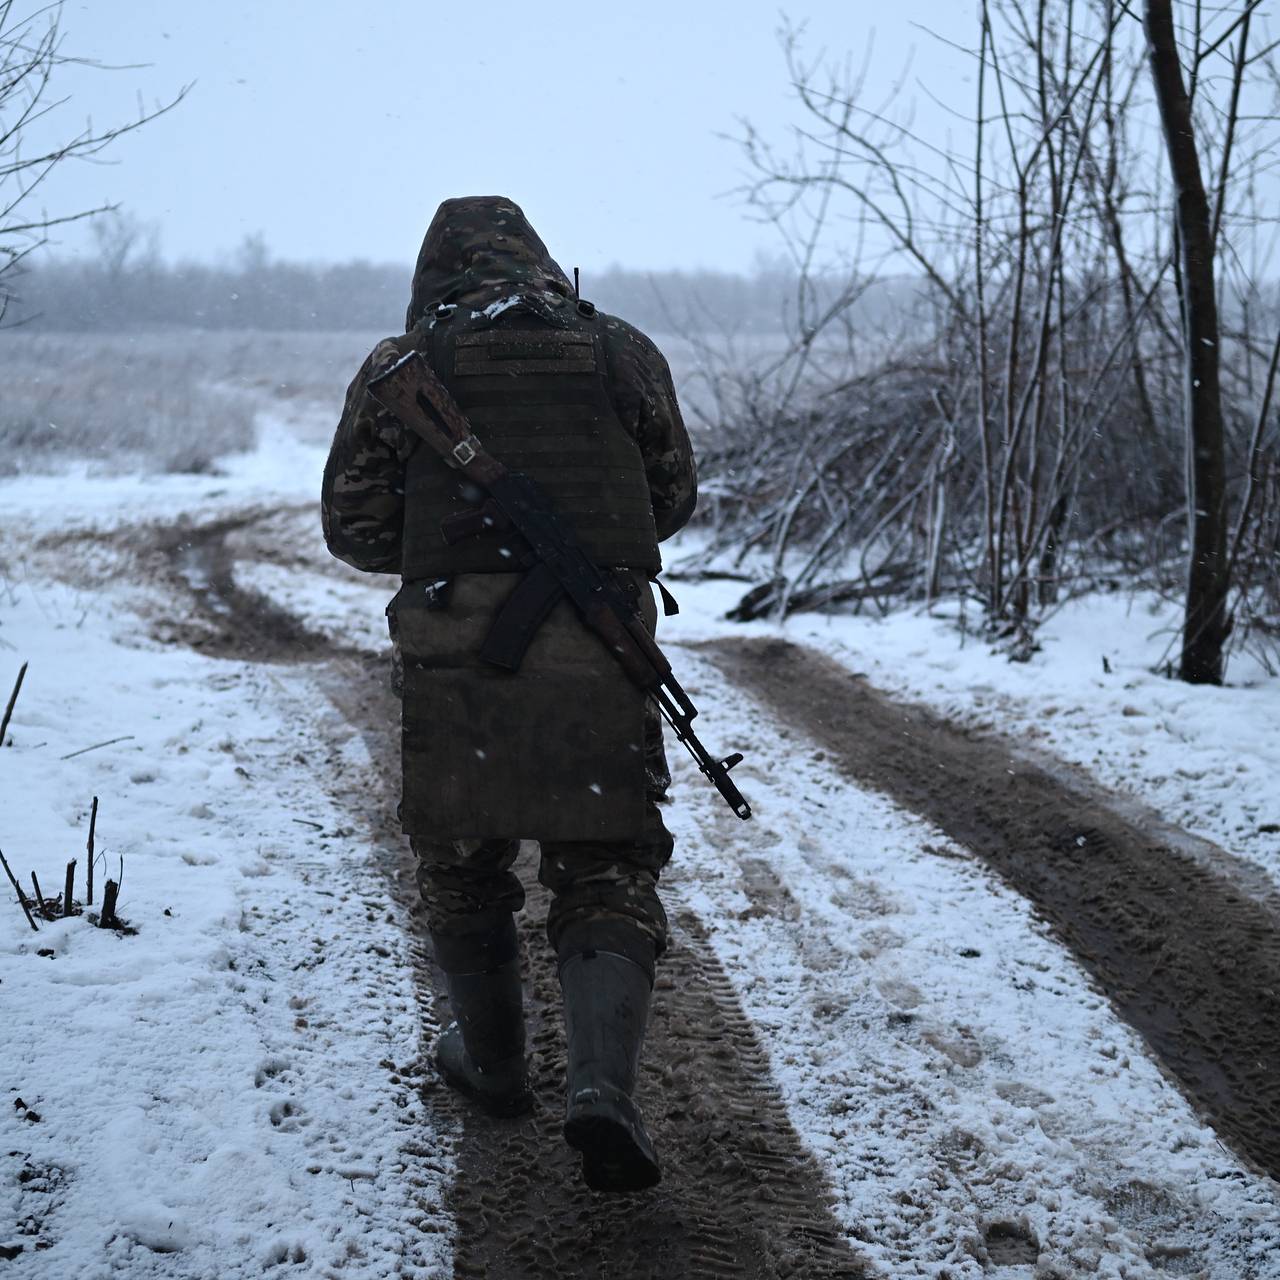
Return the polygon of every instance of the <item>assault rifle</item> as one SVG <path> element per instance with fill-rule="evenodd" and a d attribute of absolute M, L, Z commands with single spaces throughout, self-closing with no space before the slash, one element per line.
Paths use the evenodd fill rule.
<path fill-rule="evenodd" d="M 650 697 L 698 766 L 740 818 L 750 819 L 751 809 L 728 774 L 743 758 L 740 752 L 716 760 L 699 740 L 690 723 L 698 713 L 644 623 L 639 610 L 615 578 L 590 560 L 537 484 L 529 477 L 509 469 L 485 450 L 456 401 L 419 351 L 409 353 L 367 385 L 374 399 L 489 497 L 474 514 L 464 512 L 451 538 L 502 522 L 513 528 L 529 546 L 533 565 L 502 610 L 526 620 L 513 643 L 492 635 L 480 652 L 483 659 L 515 671 L 535 628 L 561 596 L 566 594 L 587 626 L 598 635 L 632 681 Z"/>

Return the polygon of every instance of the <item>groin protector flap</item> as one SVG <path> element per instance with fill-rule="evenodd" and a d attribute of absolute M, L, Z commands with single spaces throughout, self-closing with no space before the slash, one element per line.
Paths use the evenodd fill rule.
<path fill-rule="evenodd" d="M 642 700 L 634 686 L 607 673 L 572 678 L 545 672 L 516 675 L 418 669 L 406 670 L 403 730 L 404 802 L 401 815 L 407 831 L 438 839 L 495 837 L 547 840 L 624 840 L 637 837 L 643 825 L 644 772 Z"/>
<path fill-rule="evenodd" d="M 426 593 L 407 583 L 393 605 L 404 669 L 402 821 L 407 832 L 438 839 L 494 837 L 551 840 L 627 840 L 641 833 L 644 815 L 643 696 L 565 600 L 558 603 L 536 634 L 517 674 L 481 663 L 477 655 L 495 613 L 518 580 L 518 575 L 459 575 L 445 610 L 426 608 Z"/>

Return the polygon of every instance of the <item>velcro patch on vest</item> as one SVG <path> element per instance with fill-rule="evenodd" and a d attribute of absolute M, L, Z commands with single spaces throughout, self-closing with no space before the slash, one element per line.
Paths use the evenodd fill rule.
<path fill-rule="evenodd" d="M 552 374 L 593 373 L 597 368 L 595 344 L 590 334 L 554 331 L 495 330 L 460 334 L 456 341 L 453 372 L 455 376 L 482 376 L 548 373 Z"/>

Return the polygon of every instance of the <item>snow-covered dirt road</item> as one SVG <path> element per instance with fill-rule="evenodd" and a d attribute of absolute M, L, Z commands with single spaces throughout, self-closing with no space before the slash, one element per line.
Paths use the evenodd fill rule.
<path fill-rule="evenodd" d="M 1214 861 L 1196 858 L 1146 825 L 1129 821 L 1077 779 L 1074 788 L 1023 759 L 1000 737 L 967 735 L 927 711 L 881 696 L 829 659 L 781 640 L 742 641 L 727 637 L 711 648 L 729 675 L 761 696 L 783 723 L 793 723 L 827 748 L 840 772 L 879 791 L 933 823 L 984 860 L 1029 900 L 1225 1136 L 1275 1178 L 1280 1173 L 1280 981 L 1280 891 L 1251 896 L 1253 877 L 1241 879 L 1222 850 Z"/>
<path fill-rule="evenodd" d="M 30 931 L 15 902 L 0 913 L 0 1083 L 24 1104 L 4 1108 L 0 1270 L 26 1277 L 678 1276 L 1163 1277 L 1270 1280 L 1280 1275 L 1280 1194 L 1274 1181 L 1223 1143 L 1266 1155 L 1274 1115 L 1260 1114 L 1254 1147 L 1226 1120 L 1216 1133 L 1118 1012 L 1152 988 L 1161 953 L 1127 994 L 1108 990 L 987 862 L 991 850 L 863 765 L 851 769 L 840 744 L 777 708 L 778 692 L 704 648 L 713 587 L 683 593 L 696 625 L 669 624 L 664 638 L 717 748 L 748 750 L 738 776 L 758 816 L 739 824 L 686 760 L 674 760 L 677 855 L 665 884 L 678 945 L 662 973 L 640 1092 L 667 1167 L 662 1187 L 625 1204 L 584 1193 L 556 1133 L 562 1039 L 536 884 L 522 922 L 539 1109 L 529 1120 L 498 1125 L 461 1109 L 433 1077 L 427 1052 L 443 1009 L 413 909 L 412 878 L 394 822 L 395 710 L 384 680 L 380 608 L 389 592 L 325 558 L 311 501 L 322 453 L 281 428 L 221 477 L 7 482 L 0 656 L 32 663 L 1 758 L 0 845 L 16 868 L 57 885 L 66 859 L 82 854 L 88 796 L 101 796 L 99 840 L 111 871 L 126 858 L 121 910 L 137 935 L 93 929 L 84 916 Z M 1159 904 L 1195 919 L 1201 901 Z M 74 750 L 121 735 L 127 740 L 67 759 Z"/>

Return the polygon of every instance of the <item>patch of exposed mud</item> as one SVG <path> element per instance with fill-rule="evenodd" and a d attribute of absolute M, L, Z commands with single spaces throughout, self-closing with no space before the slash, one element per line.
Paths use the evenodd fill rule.
<path fill-rule="evenodd" d="M 64 581 L 97 587 L 106 576 L 152 594 L 137 605 L 149 621 L 152 638 L 162 644 L 179 644 L 213 656 L 268 663 L 320 662 L 357 652 L 310 628 L 270 597 L 237 581 L 237 562 L 264 560 L 288 569 L 315 569 L 314 555 L 302 549 L 314 546 L 315 539 L 301 534 L 299 523 L 316 519 L 314 507 L 252 507 L 210 520 L 181 519 L 174 521 L 133 524 L 108 530 L 78 529 L 45 536 L 31 550 L 41 567 Z"/>
<path fill-rule="evenodd" d="M 694 915 L 682 912 L 675 915 L 672 950 L 661 965 L 637 1095 L 665 1169 L 662 1185 L 642 1195 L 621 1198 L 596 1195 L 580 1184 L 577 1156 L 562 1141 L 564 1054 L 559 991 L 549 947 L 540 931 L 549 900 L 530 870 L 524 877 L 529 895 L 525 932 L 533 1075 L 539 1105 L 534 1115 L 512 1125 L 469 1117 L 455 1201 L 460 1230 L 456 1276 L 571 1276 L 645 1280 L 660 1275 L 710 1277 L 853 1277 L 865 1274 L 831 1214 L 821 1173 L 800 1145 L 769 1078 L 767 1060 Z"/>
<path fill-rule="evenodd" d="M 736 681 L 830 752 L 839 769 L 929 820 L 981 857 L 1030 902 L 1108 994 L 1120 1014 L 1143 1035 L 1159 1061 L 1234 1147 L 1272 1176 L 1280 1178 L 1280 932 L 1272 906 L 1225 875 L 1230 857 L 1196 857 L 1161 825 L 1137 824 L 1095 793 L 1087 795 L 1021 758 L 1013 747 L 997 738 L 966 733 L 921 707 L 891 701 L 829 659 L 784 641 L 727 639 L 701 646 Z"/>
<path fill-rule="evenodd" d="M 227 536 L 245 525 L 243 518 L 187 528 L 175 527 L 155 534 L 154 549 L 164 560 L 167 574 L 185 593 L 193 608 L 156 622 L 152 633 L 163 642 L 182 643 L 203 652 L 255 662 L 298 662 L 333 658 L 336 646 L 329 637 L 309 629 L 292 614 L 260 592 L 237 584 L 235 570 L 237 557 Z"/>

